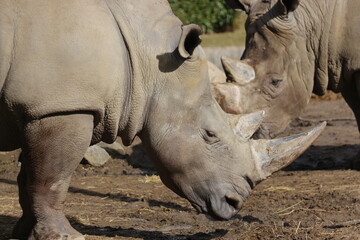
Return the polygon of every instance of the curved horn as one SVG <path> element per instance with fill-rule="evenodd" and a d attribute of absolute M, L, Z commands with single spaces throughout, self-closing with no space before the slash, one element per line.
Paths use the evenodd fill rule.
<path fill-rule="evenodd" d="M 310 131 L 303 133 L 287 137 L 277 139 L 269 140 L 262 139 L 258 140 L 251 140 L 251 150 L 257 164 L 260 175 L 261 181 L 273 173 L 287 166 L 307 149 L 313 142 L 322 132 L 326 126 L 326 122 L 323 122 Z"/>
<path fill-rule="evenodd" d="M 249 140 L 252 136 L 258 129 L 264 118 L 265 112 L 266 111 L 259 111 L 253 113 L 242 115 L 234 115 L 228 114 L 231 126 L 233 126 L 233 130 L 235 134 L 239 137 L 240 141 L 245 141 Z"/>
<path fill-rule="evenodd" d="M 223 56 L 221 59 L 224 70 L 228 79 L 232 80 L 242 85 L 244 85 L 250 82 L 255 79 L 255 72 L 252 66 L 243 61 L 228 57 Z"/>

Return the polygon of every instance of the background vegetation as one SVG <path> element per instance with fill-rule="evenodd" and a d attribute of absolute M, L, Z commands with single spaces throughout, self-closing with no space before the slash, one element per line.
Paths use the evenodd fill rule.
<path fill-rule="evenodd" d="M 202 40 L 201 46 L 205 47 L 216 47 L 237 46 L 244 46 L 245 44 L 245 39 L 246 35 L 245 30 L 243 25 L 240 25 L 242 26 L 232 31 L 217 33 L 206 34 L 201 36 Z M 244 18 L 243 14 L 240 18 Z"/>
<path fill-rule="evenodd" d="M 226 4 L 224 0 L 168 0 L 175 14 L 186 24 L 191 23 L 195 23 L 201 26 L 203 30 L 207 33 L 216 32 L 222 32 L 226 30 L 231 29 L 236 14 L 234 10 L 229 8 Z"/>
<path fill-rule="evenodd" d="M 207 35 L 202 36 L 203 41 L 202 45 L 205 47 L 219 47 L 230 46 L 243 45 L 245 40 L 244 24 L 246 17 L 243 13 L 234 11 L 227 6 L 224 0 L 168 0 L 174 12 L 185 24 L 192 23 L 197 23 Z"/>

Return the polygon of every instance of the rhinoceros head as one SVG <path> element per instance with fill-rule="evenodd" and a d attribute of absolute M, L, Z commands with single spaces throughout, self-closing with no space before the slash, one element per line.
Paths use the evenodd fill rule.
<path fill-rule="evenodd" d="M 291 119 L 297 117 L 309 102 L 313 88 L 314 67 L 310 60 L 314 58 L 309 52 L 309 45 L 307 41 L 305 32 L 301 30 L 305 26 L 299 20 L 295 10 L 298 10 L 299 0 L 273 0 L 269 1 L 253 0 L 226 0 L 232 8 L 243 10 L 248 14 L 246 25 L 246 47 L 241 60 L 223 57 L 222 62 L 228 79 L 226 84 L 220 84 L 216 87 L 218 94 L 229 99 L 223 103 L 233 102 L 231 109 L 233 113 L 245 113 L 263 109 L 266 113 L 264 121 L 257 133 L 258 137 L 263 138 L 273 137 L 285 129 Z"/>
<path fill-rule="evenodd" d="M 228 116 L 224 113 L 211 94 L 206 58 L 199 44 L 200 29 L 195 25 L 187 25 L 182 27 L 182 33 L 178 47 L 174 52 L 162 55 L 159 59 L 160 79 L 155 93 L 152 97 L 150 106 L 143 129 L 140 134 L 146 148 L 157 169 L 164 184 L 181 196 L 187 198 L 197 210 L 219 219 L 228 219 L 238 212 L 246 198 L 256 184 L 274 172 L 287 165 L 309 146 L 322 130 L 323 124 L 310 132 L 286 138 L 271 140 L 249 140 L 263 119 L 263 112 L 240 116 Z"/>

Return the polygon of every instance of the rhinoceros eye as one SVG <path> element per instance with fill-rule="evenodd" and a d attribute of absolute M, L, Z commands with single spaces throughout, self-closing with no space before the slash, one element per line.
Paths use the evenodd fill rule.
<path fill-rule="evenodd" d="M 265 82 L 263 89 L 265 93 L 273 98 L 277 97 L 282 91 L 285 87 L 285 85 L 282 77 L 280 76 L 270 76 Z"/>
<path fill-rule="evenodd" d="M 211 137 L 216 137 L 215 133 L 208 130 L 206 130 L 205 129 L 207 136 L 213 138 Z"/>
<path fill-rule="evenodd" d="M 283 79 L 271 79 L 271 82 L 270 82 L 272 86 L 277 87 L 281 84 L 282 80 Z"/>
<path fill-rule="evenodd" d="M 220 140 L 216 135 L 214 132 L 208 130 L 204 130 L 204 133 L 202 134 L 205 141 L 209 144 L 213 144 L 220 141 Z"/>

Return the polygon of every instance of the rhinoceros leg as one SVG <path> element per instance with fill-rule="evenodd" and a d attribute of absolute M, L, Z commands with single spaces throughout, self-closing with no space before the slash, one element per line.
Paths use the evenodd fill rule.
<path fill-rule="evenodd" d="M 67 114 L 65 115 L 53 116 L 27 123 L 24 130 L 24 139 L 22 157 L 22 168 L 19 177 L 19 182 L 20 202 L 23 209 L 23 215 L 14 229 L 14 237 L 24 238 L 24 234 L 28 234 L 28 240 L 84 240 L 83 236 L 71 227 L 63 212 L 63 207 L 72 174 L 81 160 L 91 140 L 93 131 L 93 116 L 89 114 Z M 31 230 L 27 224 L 33 226 Z"/>
<path fill-rule="evenodd" d="M 25 167 L 24 169 L 25 164 L 23 164 L 22 163 L 20 172 L 17 178 L 17 180 L 19 188 L 19 202 L 23 211 L 22 217 L 20 218 L 15 227 L 13 231 L 13 237 L 17 239 L 25 239 L 29 236 L 31 231 L 35 225 L 36 224 L 36 220 L 31 210 L 31 205 L 29 200 L 29 196 L 26 188 L 27 182 L 27 177 Z M 20 154 L 19 161 L 20 162 L 24 162 L 23 159 L 23 154 Z"/>
<path fill-rule="evenodd" d="M 353 75 L 353 81 L 345 82 L 343 88 L 342 92 L 341 92 L 345 100 L 350 107 L 354 113 L 357 123 L 359 131 L 360 133 L 360 72 L 358 72 Z M 357 155 L 354 156 L 351 160 L 352 168 L 355 169 L 360 170 L 360 150 Z"/>

